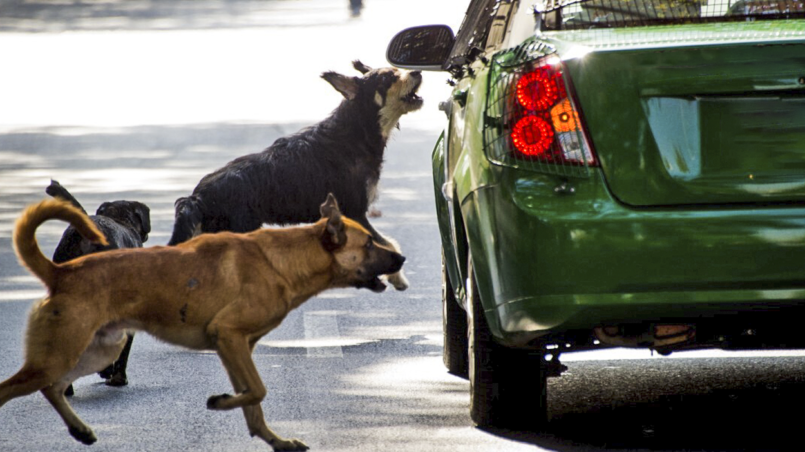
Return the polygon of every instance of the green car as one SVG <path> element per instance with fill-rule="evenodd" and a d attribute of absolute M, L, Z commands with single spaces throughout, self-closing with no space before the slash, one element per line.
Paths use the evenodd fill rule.
<path fill-rule="evenodd" d="M 731 350 L 805 347 L 805 189 L 805 3 L 800 0 L 599 0 L 582 1 L 472 0 L 456 37 L 447 26 L 419 26 L 400 32 L 389 45 L 387 59 L 396 67 L 448 71 L 453 92 L 440 106 L 449 119 L 433 153 L 434 188 L 443 251 L 444 358 L 449 371 L 470 378 L 472 419 L 479 425 L 534 426 L 546 418 L 546 378 L 562 374 L 561 354 L 612 347 L 640 347 L 661 353 L 706 348 Z"/>

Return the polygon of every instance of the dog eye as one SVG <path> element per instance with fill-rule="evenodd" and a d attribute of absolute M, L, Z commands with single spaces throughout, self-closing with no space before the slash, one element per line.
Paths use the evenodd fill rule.
<path fill-rule="evenodd" d="M 374 239 L 370 238 L 369 239 L 365 245 L 365 248 L 368 250 L 372 249 L 374 246 L 373 240 Z"/>

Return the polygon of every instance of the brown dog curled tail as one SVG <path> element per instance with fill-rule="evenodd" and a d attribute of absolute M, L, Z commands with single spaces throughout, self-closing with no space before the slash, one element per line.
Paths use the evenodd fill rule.
<path fill-rule="evenodd" d="M 19 261 L 41 280 L 48 288 L 52 289 L 56 264 L 45 256 L 40 249 L 35 236 L 36 229 L 45 222 L 52 219 L 58 219 L 69 223 L 85 238 L 95 243 L 108 244 L 104 235 L 84 212 L 74 206 L 68 201 L 57 199 L 43 201 L 28 207 L 16 223 L 13 238 L 14 247 Z"/>

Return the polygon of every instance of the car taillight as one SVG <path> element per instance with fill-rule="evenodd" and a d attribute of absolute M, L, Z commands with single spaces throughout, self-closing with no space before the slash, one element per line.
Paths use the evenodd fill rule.
<path fill-rule="evenodd" d="M 510 91 L 508 122 L 510 148 L 515 158 L 570 165 L 596 166 L 597 162 L 593 152 L 587 142 L 584 127 L 572 99 L 568 92 L 562 70 L 561 62 L 555 55 L 538 59 L 530 64 L 511 82 L 515 84 Z"/>

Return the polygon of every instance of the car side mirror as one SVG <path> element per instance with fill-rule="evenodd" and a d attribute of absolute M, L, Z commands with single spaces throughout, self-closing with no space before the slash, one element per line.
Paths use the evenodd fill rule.
<path fill-rule="evenodd" d="M 426 70 L 444 70 L 444 65 L 448 58 L 455 42 L 455 37 L 451 27 L 444 25 L 429 25 L 409 28 L 402 31 L 395 35 L 388 46 L 386 58 L 391 65 L 405 69 Z"/>

